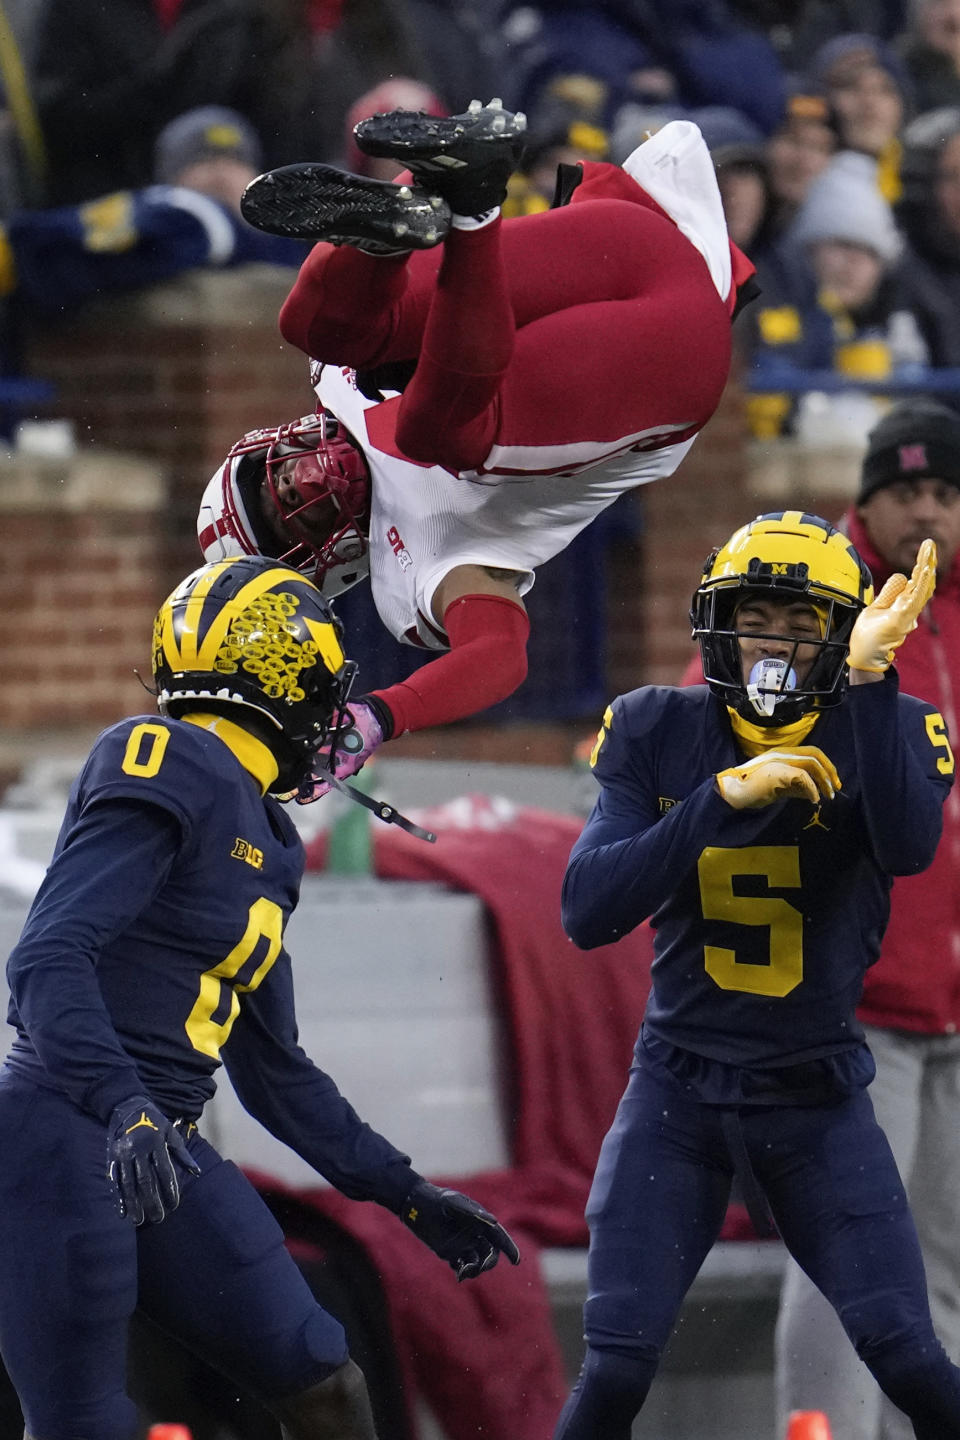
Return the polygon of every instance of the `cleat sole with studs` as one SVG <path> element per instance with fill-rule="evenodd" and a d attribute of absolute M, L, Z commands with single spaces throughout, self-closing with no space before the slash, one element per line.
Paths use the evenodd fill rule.
<path fill-rule="evenodd" d="M 447 117 L 435 117 L 424 112 L 398 111 L 377 114 L 359 122 L 354 131 L 357 147 L 365 154 L 380 158 L 392 158 L 421 172 L 442 174 L 470 166 L 485 166 L 505 155 L 518 156 L 526 129 L 526 119 L 523 113 L 506 111 L 498 98 L 485 106 L 474 99 L 463 114 Z"/>
<path fill-rule="evenodd" d="M 353 245 L 372 253 L 387 254 L 434 247 L 445 237 L 450 225 L 450 209 L 442 199 L 416 186 L 399 186 L 391 182 L 355 176 L 331 166 L 315 163 L 300 163 L 265 172 L 248 185 L 241 200 L 241 214 L 257 229 L 289 238 Z"/>

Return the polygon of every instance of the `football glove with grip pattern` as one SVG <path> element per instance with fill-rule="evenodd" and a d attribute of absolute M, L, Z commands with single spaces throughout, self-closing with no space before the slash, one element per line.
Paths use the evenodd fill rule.
<path fill-rule="evenodd" d="M 196 1175 L 200 1174 L 200 1167 L 189 1153 L 183 1138 L 175 1126 L 150 1099 L 142 1095 L 134 1095 L 114 1108 L 108 1127 L 108 1177 L 117 1188 L 121 1214 L 138 1226 L 144 1223 L 159 1223 L 179 1205 L 180 1191 L 176 1165 L 180 1166 Z"/>
<path fill-rule="evenodd" d="M 335 741 L 335 760 L 333 772 L 341 781 L 357 773 L 388 736 L 383 717 L 368 700 L 358 699 L 350 704 L 344 726 L 338 730 Z M 331 746 L 327 744 L 318 750 L 312 773 L 301 784 L 296 797 L 298 805 L 311 804 L 333 788 L 328 778 Z"/>
<path fill-rule="evenodd" d="M 895 651 L 918 623 L 918 618 L 934 592 L 936 581 L 937 548 L 933 540 L 927 539 L 920 545 L 914 567 L 909 579 L 901 573 L 891 575 L 874 601 L 860 613 L 851 632 L 847 664 L 851 669 L 883 674 L 893 661 Z"/>
<path fill-rule="evenodd" d="M 519 1249 L 509 1234 L 490 1212 L 466 1195 L 451 1189 L 442 1189 L 422 1179 L 415 1185 L 402 1206 L 400 1214 L 404 1224 L 455 1271 L 458 1281 L 476 1277 L 495 1266 L 502 1252 L 513 1266 L 520 1262 Z"/>
<path fill-rule="evenodd" d="M 832 799 L 842 783 L 833 763 L 823 751 L 814 746 L 798 746 L 792 749 L 772 750 L 717 774 L 716 783 L 722 797 L 733 809 L 750 809 L 761 808 L 787 798 L 805 799 L 816 805 L 822 799 Z"/>

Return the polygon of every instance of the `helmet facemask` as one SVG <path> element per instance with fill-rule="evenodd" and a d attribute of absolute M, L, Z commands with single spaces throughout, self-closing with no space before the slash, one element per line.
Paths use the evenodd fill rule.
<path fill-rule="evenodd" d="M 846 661 L 850 635 L 858 614 L 872 596 L 869 573 L 845 537 L 817 517 L 788 512 L 762 517 L 743 529 L 709 558 L 690 611 L 694 637 L 699 640 L 705 680 L 710 689 L 741 717 L 762 728 L 791 725 L 809 713 L 841 702 L 847 682 Z M 818 616 L 820 636 L 788 635 L 781 626 L 766 633 L 738 628 L 737 618 L 744 603 L 750 599 L 809 605 Z M 756 665 L 750 679 L 745 679 L 742 641 L 754 642 L 768 639 L 792 646 L 775 657 L 785 663 Z M 817 649 L 800 683 L 797 679 L 800 647 Z"/>
<path fill-rule="evenodd" d="M 369 472 L 362 452 L 333 416 L 323 412 L 279 428 L 263 455 L 262 505 L 271 507 L 266 519 L 274 534 L 291 542 L 278 558 L 313 577 L 318 587 L 327 597 L 343 592 L 367 573 L 370 490 Z"/>

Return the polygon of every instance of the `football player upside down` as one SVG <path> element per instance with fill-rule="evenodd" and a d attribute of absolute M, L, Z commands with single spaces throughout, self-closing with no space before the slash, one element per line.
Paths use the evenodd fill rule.
<path fill-rule="evenodd" d="M 272 430 L 253 431 L 235 446 L 206 489 L 197 526 L 206 558 L 257 552 L 278 555 L 311 574 L 328 597 L 369 575 L 378 614 L 395 638 L 445 654 L 400 683 L 351 703 L 356 742 L 335 761 L 338 775 L 353 773 L 383 739 L 475 714 L 511 694 L 526 676 L 529 625 L 523 602 L 537 570 L 624 492 L 674 472 L 717 405 L 729 370 L 731 316 L 749 291 L 752 266 L 728 239 L 712 161 L 696 125 L 674 121 L 639 147 L 621 167 L 597 162 L 560 168 L 556 209 L 503 221 L 498 208 L 522 143 L 524 117 L 474 102 L 467 114 L 446 119 L 397 111 L 361 122 L 355 131 L 360 149 L 407 164 L 415 180 L 409 186 L 350 176 L 324 165 L 297 165 L 260 176 L 247 190 L 244 213 L 260 228 L 317 239 L 280 314 L 281 333 L 310 356 L 319 412 Z M 314 798 L 326 788 L 321 776 L 302 798 Z"/>

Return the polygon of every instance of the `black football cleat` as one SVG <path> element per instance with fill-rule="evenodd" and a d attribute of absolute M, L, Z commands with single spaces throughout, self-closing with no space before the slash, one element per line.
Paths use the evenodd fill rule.
<path fill-rule="evenodd" d="M 485 106 L 473 99 L 465 113 L 442 118 L 425 113 L 399 110 L 372 116 L 357 123 L 353 133 L 359 149 L 369 156 L 392 159 L 411 171 L 418 182 L 444 197 L 456 214 L 475 215 L 503 202 L 507 180 L 519 161 L 526 129 L 526 116 L 505 110 L 499 98 Z"/>
<path fill-rule="evenodd" d="M 443 240 L 450 227 L 450 208 L 442 198 L 421 188 L 352 175 L 329 165 L 306 162 L 267 171 L 249 183 L 241 199 L 241 214 L 252 226 L 272 234 L 310 241 L 324 240 L 336 245 L 350 245 L 370 253 L 387 255 L 434 247 Z"/>

